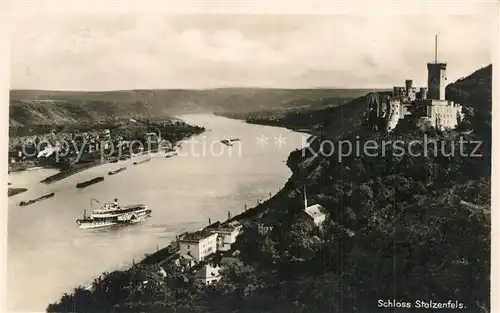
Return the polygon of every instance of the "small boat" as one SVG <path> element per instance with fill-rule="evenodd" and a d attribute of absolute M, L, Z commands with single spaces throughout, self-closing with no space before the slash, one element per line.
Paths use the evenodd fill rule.
<path fill-rule="evenodd" d="M 227 146 L 233 146 L 233 144 L 229 141 L 231 140 L 225 139 L 220 141 L 222 142 L 221 143 L 225 144 Z"/>
<path fill-rule="evenodd" d="M 117 204 L 117 198 L 114 203 L 109 203 L 105 204 L 100 208 L 92 211 L 89 217 L 84 209 L 83 218 L 75 220 L 79 228 L 84 229 L 102 228 L 116 226 L 124 226 L 139 223 L 144 221 L 152 215 L 152 210 L 141 204 L 121 206 Z"/>
<path fill-rule="evenodd" d="M 54 193 L 50 193 L 48 194 L 35 199 L 24 201 L 22 201 L 18 204 L 21 206 L 26 206 L 34 203 L 45 199 L 51 198 L 56 194 Z"/>
<path fill-rule="evenodd" d="M 149 161 L 152 159 L 145 159 L 145 160 L 134 162 L 133 161 L 133 165 L 138 165 Z"/>
<path fill-rule="evenodd" d="M 122 167 L 122 168 L 117 169 L 113 171 L 108 172 L 108 175 L 114 175 L 118 173 L 127 169 L 126 167 Z"/>
<path fill-rule="evenodd" d="M 84 182 L 80 183 L 79 183 L 75 186 L 78 188 L 84 188 L 90 185 L 100 182 L 104 180 L 104 177 L 100 176 Z"/>
<path fill-rule="evenodd" d="M 43 167 L 39 166 L 34 166 L 36 167 L 31 167 L 25 169 L 28 171 L 33 171 L 43 169 Z"/>
<path fill-rule="evenodd" d="M 234 138 L 229 140 L 231 142 L 240 141 L 240 139 L 238 138 Z"/>

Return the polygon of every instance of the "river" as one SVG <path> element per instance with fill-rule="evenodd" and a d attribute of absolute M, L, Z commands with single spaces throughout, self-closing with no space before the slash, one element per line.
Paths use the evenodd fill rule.
<path fill-rule="evenodd" d="M 291 151 L 301 147 L 306 135 L 281 128 L 247 124 L 241 121 L 210 115 L 187 115 L 179 117 L 189 124 L 206 127 L 207 131 L 185 142 L 181 147 L 180 155 L 166 159 L 162 153 L 136 157 L 136 161 L 151 157 L 152 161 L 137 165 L 132 165 L 133 160 L 101 165 L 48 185 L 38 183 L 41 179 L 51 175 L 53 171 L 45 169 L 13 173 L 8 176 L 13 187 L 25 187 L 28 191 L 9 198 L 8 243 L 8 311 L 44 311 L 48 304 L 59 299 L 64 292 L 70 292 L 75 286 L 88 284 L 103 272 L 126 268 L 149 253 L 168 245 L 177 233 L 187 230 L 195 230 L 208 225 L 208 219 L 224 221 L 229 211 L 234 215 L 241 213 L 246 205 L 250 208 L 256 205 L 258 199 L 268 198 L 270 193 L 275 194 L 292 174 L 286 165 L 286 160 Z M 103 202 L 110 202 L 117 197 L 122 204 L 143 203 L 153 209 L 153 217 L 140 225 L 123 228 L 100 230 L 80 230 L 74 221 L 82 215 L 84 209 L 90 210 L 90 198 L 95 198 Z M 55 191 L 55 197 L 24 207 L 17 206 L 20 201 L 34 198 Z M 76 189 L 75 184 L 97 176 L 105 176 L 105 181 L 82 189 Z M 231 147 L 220 144 L 221 138 L 241 138 Z M 106 172 L 126 165 L 128 170 L 109 177 Z"/>

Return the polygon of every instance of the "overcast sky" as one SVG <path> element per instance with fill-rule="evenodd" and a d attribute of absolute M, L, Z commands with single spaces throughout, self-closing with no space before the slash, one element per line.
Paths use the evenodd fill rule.
<path fill-rule="evenodd" d="M 439 58 L 448 62 L 448 81 L 451 82 L 492 62 L 493 19 L 480 15 L 449 15 L 445 16 L 407 15 L 382 16 L 370 15 L 214 15 L 108 14 L 43 14 L 17 16 L 12 32 L 11 45 L 11 89 L 93 90 L 171 88 L 205 88 L 243 86 L 296 88 L 319 87 L 360 88 L 389 87 L 395 84 L 403 85 L 406 78 L 414 79 L 417 86 L 426 84 L 426 63 L 434 59 L 434 36 L 439 33 Z"/>

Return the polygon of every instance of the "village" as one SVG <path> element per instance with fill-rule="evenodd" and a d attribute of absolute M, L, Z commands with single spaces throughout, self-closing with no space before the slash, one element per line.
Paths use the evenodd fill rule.
<path fill-rule="evenodd" d="M 166 141 L 174 143 L 183 137 L 192 133 L 200 133 L 204 129 L 190 126 L 174 120 L 148 121 L 129 119 L 128 121 L 119 123 L 111 128 L 102 127 L 89 130 L 61 131 L 52 130 L 47 133 L 35 134 L 27 136 L 9 136 L 9 171 L 17 171 L 40 166 L 45 167 L 66 168 L 77 163 L 82 163 L 96 161 L 104 161 L 113 162 L 117 160 L 129 158 L 132 154 L 146 151 L 157 151 L 161 143 Z M 173 147 L 164 146 L 164 148 L 173 149 Z"/>
<path fill-rule="evenodd" d="M 10 163 L 16 163 L 31 158 L 37 158 L 48 157 L 57 151 L 62 155 L 72 156 L 80 152 L 84 154 L 89 154 L 102 150 L 107 152 L 113 149 L 124 151 L 130 147 L 131 140 L 126 139 L 120 135 L 115 135 L 112 137 L 110 129 L 102 129 L 104 130 L 78 133 L 60 133 L 56 134 L 54 131 L 48 134 L 44 134 L 22 137 L 11 143 L 9 153 Z M 145 136 L 153 144 L 158 144 L 161 140 L 161 134 L 151 133 L 146 133 Z M 71 143 L 66 147 L 63 143 Z"/>

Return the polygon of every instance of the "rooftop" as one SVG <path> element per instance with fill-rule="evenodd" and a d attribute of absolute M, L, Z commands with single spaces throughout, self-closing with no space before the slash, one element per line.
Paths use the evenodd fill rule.
<path fill-rule="evenodd" d="M 208 228 L 212 231 L 226 231 L 231 232 L 238 229 L 239 228 L 243 227 L 242 226 L 238 221 L 233 221 L 227 224 L 215 223 Z"/>
<path fill-rule="evenodd" d="M 203 239 L 207 238 L 213 235 L 212 233 L 206 230 L 202 230 L 192 233 L 188 233 L 179 240 L 181 242 L 198 242 Z"/>

